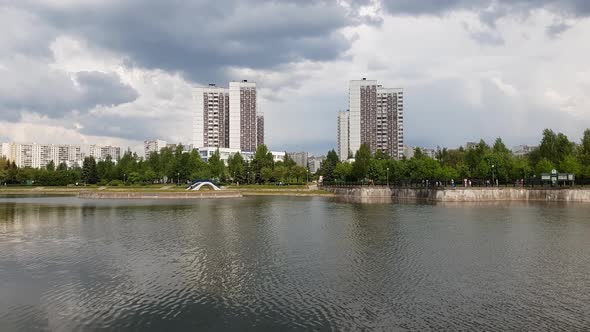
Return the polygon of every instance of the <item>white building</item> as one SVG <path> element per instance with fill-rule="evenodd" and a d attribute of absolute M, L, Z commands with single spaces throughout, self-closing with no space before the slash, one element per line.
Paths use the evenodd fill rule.
<path fill-rule="evenodd" d="M 307 152 L 297 152 L 295 153 L 288 153 L 289 157 L 299 166 L 307 168 L 308 167 L 308 163 L 309 155 Z"/>
<path fill-rule="evenodd" d="M 249 162 L 253 160 L 255 152 L 247 151 L 242 151 L 238 149 L 223 148 L 202 147 L 198 149 L 202 161 L 208 162 L 209 158 L 215 154 L 215 152 L 219 150 L 220 155 L 220 159 L 227 165 L 230 157 L 237 153 L 240 153 L 245 161 Z M 273 162 L 284 161 L 285 157 L 285 152 L 280 152 L 270 151 L 273 157 Z"/>
<path fill-rule="evenodd" d="M 89 156 L 93 157 L 97 161 L 102 161 L 106 160 L 109 156 L 113 161 L 117 161 L 121 159 L 121 148 L 108 145 L 110 146 L 91 145 L 89 149 Z"/>
<path fill-rule="evenodd" d="M 347 160 L 350 152 L 349 139 L 350 111 L 341 111 L 338 115 L 338 154 L 341 161 Z"/>
<path fill-rule="evenodd" d="M 347 115 L 339 114 L 338 138 L 340 159 L 346 160 L 349 153 L 353 155 L 359 150 L 361 144 L 367 144 L 373 154 L 378 151 L 384 152 L 397 159 L 401 159 L 403 155 L 403 141 L 404 137 L 403 126 L 403 89 L 384 88 L 374 80 L 368 80 L 364 79 L 350 81 L 349 92 L 349 105 L 348 124 L 345 122 Z M 348 130 L 348 153 L 346 153 L 346 134 Z"/>
<path fill-rule="evenodd" d="M 311 174 L 315 174 L 320 169 L 322 164 L 326 158 L 325 156 L 315 157 L 314 158 L 313 156 L 308 159 L 309 170 Z"/>
<path fill-rule="evenodd" d="M 403 156 L 408 159 L 414 158 L 416 149 L 420 149 L 423 155 L 433 159 L 436 159 L 436 150 L 431 148 L 422 147 L 418 147 L 404 146 L 403 149 Z"/>
<path fill-rule="evenodd" d="M 182 153 L 189 153 L 193 151 L 194 147 L 192 144 L 187 144 L 189 145 L 182 144 Z M 165 147 L 172 150 L 172 152 L 175 152 L 178 146 L 178 144 L 167 144 Z"/>
<path fill-rule="evenodd" d="M 72 145 L 63 145 L 45 144 L 29 143 L 23 144 L 11 142 L 2 144 L 1 155 L 10 161 L 14 161 L 18 168 L 22 168 L 26 167 L 39 168 L 45 167 L 52 161 L 56 167 L 64 162 L 68 167 L 81 166 L 83 160 L 80 146 Z"/>
<path fill-rule="evenodd" d="M 410 159 L 414 157 L 415 153 L 415 148 L 410 146 L 404 146 L 403 149 L 403 154 L 405 158 Z"/>
<path fill-rule="evenodd" d="M 144 155 L 146 159 L 153 153 L 159 153 L 161 149 L 167 146 L 167 142 L 162 140 L 148 140 L 144 141 Z"/>
<path fill-rule="evenodd" d="M 532 152 L 534 150 L 538 148 L 537 146 L 522 145 L 518 145 L 512 148 L 512 153 L 516 156 L 525 156 Z"/>

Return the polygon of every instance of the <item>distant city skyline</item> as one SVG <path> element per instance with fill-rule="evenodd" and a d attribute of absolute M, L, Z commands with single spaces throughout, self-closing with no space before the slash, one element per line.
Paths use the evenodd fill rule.
<path fill-rule="evenodd" d="M 565 133 L 575 142 L 590 123 L 590 63 L 590 47 L 583 37 L 590 35 L 590 10 L 586 0 L 508 1 L 407 1 L 403 0 L 295 2 L 266 0 L 217 2 L 186 1 L 167 4 L 157 1 L 22 1 L 0 4 L 0 19 L 5 25 L 0 44 L 0 141 L 114 145 L 143 154 L 143 140 L 157 139 L 192 144 L 193 91 L 195 87 L 244 79 L 257 82 L 258 112 L 264 112 L 265 143 L 274 151 L 306 151 L 318 156 L 338 147 L 336 113 L 347 109 L 348 81 L 367 76 L 388 87 L 403 87 L 405 96 L 404 145 L 431 147 L 457 147 L 471 141 L 503 139 L 508 146 L 537 144 L 544 127 Z"/>

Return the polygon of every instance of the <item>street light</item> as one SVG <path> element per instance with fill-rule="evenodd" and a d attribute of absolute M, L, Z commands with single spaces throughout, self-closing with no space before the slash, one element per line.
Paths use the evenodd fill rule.
<path fill-rule="evenodd" d="M 178 187 L 180 183 L 179 182 L 179 172 L 177 172 L 177 185 Z"/>
<path fill-rule="evenodd" d="M 389 167 L 387 167 L 387 185 L 389 188 Z"/>
<path fill-rule="evenodd" d="M 496 186 L 495 185 L 495 176 L 494 172 L 495 166 L 493 163 L 491 167 L 492 169 L 492 187 Z"/>
<path fill-rule="evenodd" d="M 124 172 L 124 184 L 126 184 L 126 175 Z"/>

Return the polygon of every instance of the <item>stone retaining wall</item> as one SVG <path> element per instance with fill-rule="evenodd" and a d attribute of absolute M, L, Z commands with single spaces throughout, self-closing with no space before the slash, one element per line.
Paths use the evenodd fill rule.
<path fill-rule="evenodd" d="M 389 197 L 393 199 L 402 200 L 427 201 L 450 202 L 474 202 L 497 201 L 550 201 L 573 202 L 590 202 L 590 189 L 545 189 L 523 188 L 466 188 L 444 189 L 416 188 L 400 188 L 374 187 L 324 187 L 324 189 L 346 198 L 358 198 L 365 199 Z"/>

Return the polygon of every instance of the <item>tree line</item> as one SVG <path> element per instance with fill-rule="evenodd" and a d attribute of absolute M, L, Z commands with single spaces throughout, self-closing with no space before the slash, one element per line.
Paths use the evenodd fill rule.
<path fill-rule="evenodd" d="M 12 161 L 0 158 L 0 183 L 12 185 L 31 184 L 49 186 L 63 186 L 75 184 L 93 184 L 117 186 L 128 184 L 152 184 L 156 183 L 181 184 L 200 179 L 212 180 L 219 183 L 229 183 L 254 184 L 278 182 L 289 183 L 302 183 L 306 181 L 308 174 L 307 168 L 299 166 L 287 155 L 283 161 L 275 162 L 272 155 L 265 145 L 260 145 L 249 163 L 238 153 L 230 156 L 227 167 L 221 159 L 218 150 L 205 163 L 197 150 L 186 153 L 180 144 L 175 148 L 164 148 L 158 153 L 152 153 L 146 158 L 139 157 L 136 153 L 127 152 L 116 162 L 109 157 L 101 161 L 97 161 L 92 157 L 86 157 L 81 166 L 68 167 L 65 163 L 56 166 L 53 162 L 49 162 L 44 168 L 37 169 L 28 167 L 20 168 Z"/>
<path fill-rule="evenodd" d="M 322 176 L 325 183 L 356 183 L 360 182 L 397 183 L 419 183 L 423 181 L 448 183 L 452 180 L 457 181 L 461 179 L 474 179 L 478 181 L 497 181 L 503 184 L 514 183 L 521 180 L 528 181 L 554 169 L 561 173 L 574 173 L 577 180 L 590 181 L 590 129 L 586 130 L 580 143 L 571 142 L 566 135 L 547 129 L 543 131 L 541 142 L 538 147 L 525 156 L 515 156 L 506 146 L 500 137 L 490 146 L 483 140 L 474 146 L 467 149 L 463 147 L 456 149 L 438 148 L 434 159 L 427 156 L 418 148 L 411 159 L 396 160 L 380 152 L 371 154 L 368 146 L 363 144 L 355 154 L 354 162 L 341 162 L 334 150 L 330 151 L 318 174 Z"/>

